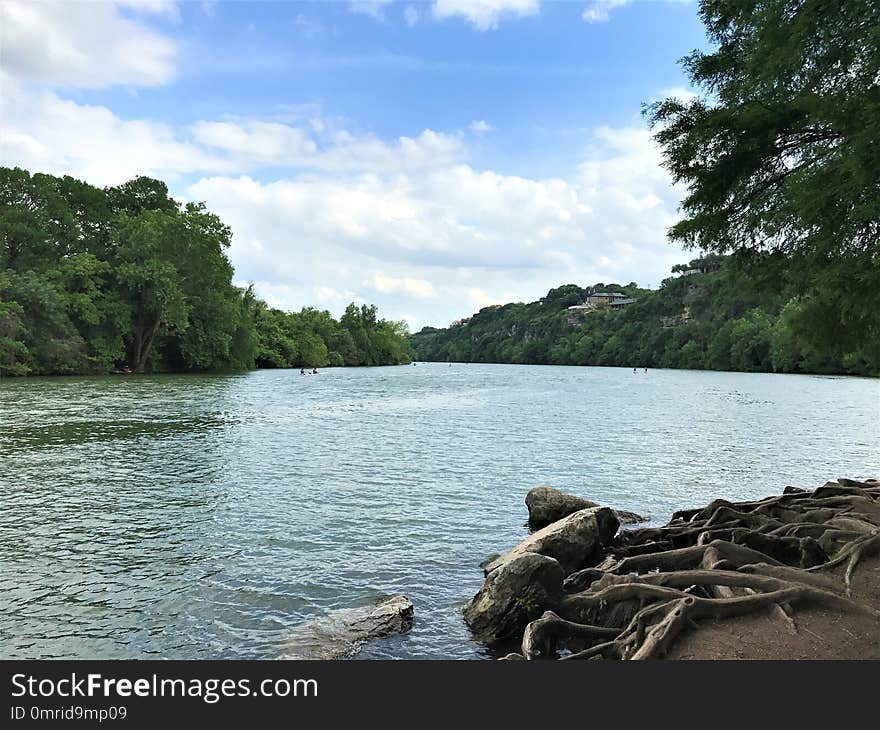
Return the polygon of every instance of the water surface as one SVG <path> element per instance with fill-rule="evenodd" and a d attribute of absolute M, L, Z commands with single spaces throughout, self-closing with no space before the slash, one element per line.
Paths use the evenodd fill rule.
<path fill-rule="evenodd" d="M 273 658 L 286 631 L 304 620 L 402 591 L 416 603 L 416 624 L 411 634 L 372 644 L 364 657 L 484 657 L 460 619 L 460 607 L 483 582 L 478 563 L 489 554 L 513 545 L 526 534 L 523 498 L 529 487 L 544 483 L 665 521 L 676 508 L 701 505 L 718 496 L 741 499 L 765 496 L 788 484 L 811 487 L 838 476 L 880 476 L 880 381 L 868 379 L 684 371 L 489 365 L 420 365 L 413 367 L 326 370 L 317 376 L 301 376 L 298 371 L 260 371 L 242 375 L 0 379 L 0 658 Z"/>

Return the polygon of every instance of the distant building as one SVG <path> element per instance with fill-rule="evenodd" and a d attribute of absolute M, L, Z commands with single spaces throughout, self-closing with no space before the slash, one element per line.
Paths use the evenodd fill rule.
<path fill-rule="evenodd" d="M 568 310 L 574 313 L 589 312 L 602 308 L 609 308 L 615 310 L 623 309 L 637 300 L 624 294 L 616 292 L 594 292 L 586 297 L 586 302 L 568 307 Z"/>
<path fill-rule="evenodd" d="M 609 303 L 609 307 L 612 309 L 620 309 L 624 308 L 628 306 L 636 301 L 636 299 L 627 297 L 623 297 L 621 298 L 616 298 Z"/>
<path fill-rule="evenodd" d="M 587 296 L 586 303 L 596 305 L 607 304 L 609 305 L 616 301 L 629 298 L 624 294 L 613 292 L 595 292 Z"/>

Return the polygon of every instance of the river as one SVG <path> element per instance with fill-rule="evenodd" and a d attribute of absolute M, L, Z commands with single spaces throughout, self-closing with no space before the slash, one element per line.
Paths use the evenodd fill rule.
<path fill-rule="evenodd" d="M 0 379 L 0 658 L 272 658 L 290 627 L 333 609 L 361 605 L 400 591 L 414 600 L 416 620 L 412 633 L 373 643 L 361 657 L 476 658 L 487 656 L 470 638 L 459 608 L 482 584 L 479 561 L 526 536 L 524 497 L 530 487 L 545 483 L 664 522 L 678 508 L 701 505 L 719 496 L 736 500 L 764 496 L 791 484 L 813 488 L 829 478 L 880 476 L 880 380 L 856 378 L 629 369 L 420 363 L 416 366 L 329 370 L 304 377 L 296 370 L 220 375 Z"/>

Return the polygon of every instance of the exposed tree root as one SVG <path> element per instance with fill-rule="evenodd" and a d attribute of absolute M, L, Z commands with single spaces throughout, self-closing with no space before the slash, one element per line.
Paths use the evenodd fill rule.
<path fill-rule="evenodd" d="M 529 624 L 524 634 L 522 644 L 522 655 L 528 659 L 532 659 L 551 656 L 555 651 L 557 637 L 563 633 L 569 638 L 573 637 L 590 641 L 602 638 L 613 638 L 619 632 L 613 628 L 592 626 L 573 622 L 563 619 L 551 611 L 546 611 L 541 618 Z"/>
<path fill-rule="evenodd" d="M 852 579 L 855 569 L 860 560 L 880 549 L 880 530 L 876 530 L 872 533 L 861 536 L 847 544 L 834 559 L 821 565 L 815 566 L 812 570 L 825 570 L 841 564 L 846 561 L 847 565 L 844 581 L 846 594 L 851 596 Z"/>
<path fill-rule="evenodd" d="M 666 527 L 630 529 L 617 536 L 600 565 L 568 576 L 562 597 L 524 632 L 521 654 L 526 659 L 551 658 L 564 649 L 562 660 L 605 659 L 654 659 L 666 655 L 682 633 L 706 625 L 706 621 L 721 620 L 760 611 L 784 622 L 787 630 L 798 635 L 795 609 L 808 605 L 866 617 L 880 628 L 880 610 L 852 598 L 852 577 L 862 558 L 880 551 L 880 482 L 841 479 L 811 491 L 788 486 L 782 494 L 740 504 L 718 500 L 703 508 L 679 511 Z M 825 571 L 845 565 L 843 581 Z"/>

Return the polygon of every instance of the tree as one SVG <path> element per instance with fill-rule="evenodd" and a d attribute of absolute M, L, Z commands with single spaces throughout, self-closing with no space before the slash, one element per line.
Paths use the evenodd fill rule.
<path fill-rule="evenodd" d="M 161 327 L 185 329 L 188 322 L 187 303 L 181 274 L 175 263 L 178 240 L 182 231 L 178 216 L 160 211 L 145 210 L 132 217 L 124 217 L 117 233 L 118 260 L 117 277 L 132 310 L 132 325 L 126 340 L 129 365 L 137 372 L 142 371 Z"/>
<path fill-rule="evenodd" d="M 142 176 L 117 187 L 100 189 L 74 179 L 0 167 L 0 369 L 4 375 L 100 373 L 128 364 L 136 371 L 185 371 L 355 364 L 376 365 L 409 362 L 410 352 L 405 325 L 380 319 L 375 305 L 350 306 L 343 326 L 328 311 L 307 307 L 295 314 L 272 309 L 257 299 L 252 288 L 242 289 L 232 284 L 233 268 L 226 254 L 232 231 L 202 204 L 179 205 L 163 182 Z"/>
<path fill-rule="evenodd" d="M 0 234 L 2 241 L 0 252 L 0 269 L 29 270 L 41 270 L 67 252 L 65 243 L 75 238 L 73 218 L 65 201 L 52 186 L 50 176 L 38 174 L 32 176 L 26 171 L 19 168 L 0 168 Z"/>
<path fill-rule="evenodd" d="M 24 323 L 25 315 L 22 306 L 15 302 L 0 302 L 0 375 L 26 375 L 30 370 L 28 363 L 30 359 L 30 354 L 24 341 L 26 331 Z"/>
<path fill-rule="evenodd" d="M 7 359 L 11 351 L 18 368 L 9 367 L 10 371 L 20 371 L 24 369 L 31 374 L 68 374 L 91 371 L 87 344 L 76 328 L 69 315 L 68 302 L 63 292 L 46 279 L 33 270 L 20 273 L 9 271 L 0 273 L 0 303 L 3 307 L 4 327 L 8 337 L 21 343 L 23 347 L 6 344 Z"/>
<path fill-rule="evenodd" d="M 208 212 L 203 205 L 187 204 L 184 208 L 171 211 L 143 209 L 133 217 L 123 214 L 117 234 L 116 255 L 118 259 L 117 277 L 127 295 L 132 311 L 132 325 L 127 339 L 128 361 L 135 371 L 143 370 L 158 335 L 162 332 L 174 333 L 178 353 L 188 369 L 211 369 L 228 360 L 231 339 L 237 325 L 240 307 L 239 294 L 231 287 L 232 267 L 224 253 L 230 242 L 231 232 L 216 216 Z"/>
<path fill-rule="evenodd" d="M 710 38 L 718 46 L 711 52 L 694 51 L 683 61 L 693 83 L 705 91 L 706 97 L 689 101 L 669 99 L 649 107 L 649 114 L 673 178 L 688 188 L 682 207 L 685 217 L 670 230 L 670 237 L 691 246 L 758 259 L 795 285 L 799 296 L 819 302 L 825 313 L 820 327 L 803 326 L 811 342 L 828 349 L 880 340 L 880 151 L 880 84 L 880 3 L 869 0 L 702 0 L 700 12 Z"/>

